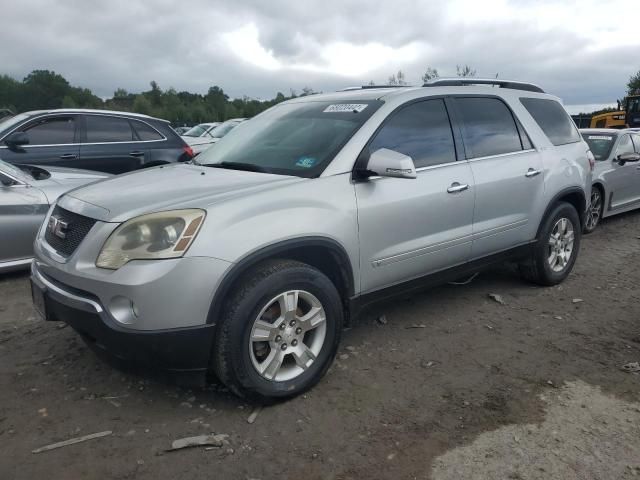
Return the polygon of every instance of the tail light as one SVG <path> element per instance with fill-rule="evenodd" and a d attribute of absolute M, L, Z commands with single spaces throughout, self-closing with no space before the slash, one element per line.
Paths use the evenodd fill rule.
<path fill-rule="evenodd" d="M 190 158 L 190 159 L 194 157 L 195 155 L 192 148 L 190 146 L 186 145 L 183 148 L 184 153 Z"/>
<path fill-rule="evenodd" d="M 593 171 L 595 166 L 595 158 L 591 150 L 587 150 L 587 157 L 589 162 L 590 168 L 590 170 Z"/>

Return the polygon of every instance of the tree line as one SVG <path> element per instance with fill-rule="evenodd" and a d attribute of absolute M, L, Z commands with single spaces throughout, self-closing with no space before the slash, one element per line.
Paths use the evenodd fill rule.
<path fill-rule="evenodd" d="M 205 94 L 192 93 L 185 91 L 176 91 L 173 87 L 163 91 L 155 81 L 150 82 L 150 89 L 139 93 L 132 93 L 118 87 L 111 98 L 103 99 L 95 95 L 90 89 L 73 86 L 61 75 L 49 70 L 34 70 L 21 81 L 6 75 L 0 75 L 0 109 L 7 108 L 16 113 L 32 110 L 62 108 L 94 108 L 137 112 L 168 120 L 175 125 L 190 125 L 208 121 L 223 121 L 230 118 L 251 117 L 278 103 L 297 96 L 304 96 L 316 93 L 313 89 L 305 86 L 299 94 L 292 89 L 287 96 L 279 91 L 272 100 L 258 100 L 247 97 L 232 99 L 218 86 L 211 86 Z M 618 102 L 624 106 L 627 96 L 640 94 L 640 70 L 628 80 L 625 96 Z M 400 70 L 389 77 L 387 85 L 408 85 L 404 72 Z M 460 77 L 476 77 L 476 70 L 467 65 L 456 65 L 456 75 Z M 421 81 L 426 82 L 440 77 L 437 68 L 427 67 Z M 611 108 L 591 113 L 592 114 L 616 110 Z M 376 84 L 371 80 L 370 85 Z"/>
<path fill-rule="evenodd" d="M 112 97 L 104 100 L 94 94 L 90 89 L 73 86 L 61 75 L 49 70 L 34 70 L 21 81 L 15 79 L 7 75 L 0 75 L 0 109 L 7 108 L 15 113 L 40 109 L 71 108 L 90 108 L 137 112 L 168 120 L 175 125 L 190 125 L 204 122 L 219 121 L 241 117 L 251 117 L 278 103 L 294 97 L 308 95 L 315 93 L 311 88 L 304 87 L 300 94 L 293 90 L 287 96 L 280 92 L 271 100 L 258 100 L 247 97 L 232 99 L 218 86 L 211 86 L 205 95 L 184 91 L 179 92 L 172 88 L 164 90 L 154 81 L 150 82 L 150 89 L 139 93 L 133 93 L 121 88 L 116 89 Z"/>

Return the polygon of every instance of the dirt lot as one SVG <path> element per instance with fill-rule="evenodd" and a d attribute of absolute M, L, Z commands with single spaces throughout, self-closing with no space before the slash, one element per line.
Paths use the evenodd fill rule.
<path fill-rule="evenodd" d="M 344 334 L 343 346 L 328 376 L 306 396 L 261 411 L 252 425 L 247 420 L 254 409 L 215 385 L 204 391 L 189 391 L 118 372 L 98 360 L 71 329 L 37 320 L 31 306 L 26 274 L 0 277 L 0 479 L 156 478 L 281 478 L 362 478 L 621 479 L 640 475 L 640 374 L 623 372 L 620 366 L 640 359 L 640 212 L 605 221 L 597 232 L 585 239 L 576 268 L 566 283 L 555 288 L 538 288 L 521 282 L 513 268 L 506 266 L 483 273 L 467 286 L 449 285 L 372 309 Z M 174 439 L 206 433 L 228 434 L 228 445 L 207 450 L 200 448 L 165 453 Z M 68 438 L 110 430 L 112 435 L 36 455 L 32 449 Z M 504 306 L 487 297 L 490 292 L 503 296 Z M 383 314 L 387 324 L 376 321 Z"/>

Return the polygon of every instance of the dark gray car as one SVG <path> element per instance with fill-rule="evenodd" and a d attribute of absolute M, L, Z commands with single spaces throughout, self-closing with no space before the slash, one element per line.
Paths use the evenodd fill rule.
<path fill-rule="evenodd" d="M 194 154 L 191 149 L 170 126 L 167 121 L 140 114 L 99 110 L 67 109 L 26 112 L 0 121 L 0 158 L 11 164 L 47 165 L 94 170 L 117 174 L 151 166 L 190 160 Z"/>

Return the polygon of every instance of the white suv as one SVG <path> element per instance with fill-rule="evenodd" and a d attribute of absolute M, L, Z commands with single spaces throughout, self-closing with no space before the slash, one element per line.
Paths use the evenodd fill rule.
<path fill-rule="evenodd" d="M 507 258 L 519 262 L 525 278 L 546 286 L 564 281 L 576 261 L 591 182 L 590 152 L 560 102 L 534 85 L 496 80 L 438 80 L 421 88 L 369 88 L 298 98 L 278 105 L 237 127 L 190 165 L 169 165 L 126 175 L 69 192 L 52 208 L 36 241 L 32 277 L 35 303 L 47 319 L 69 322 L 95 349 L 121 360 L 143 363 L 199 381 L 211 370 L 236 393 L 259 401 L 294 396 L 315 384 L 329 367 L 337 349 L 343 325 L 374 300 L 455 278 Z"/>

